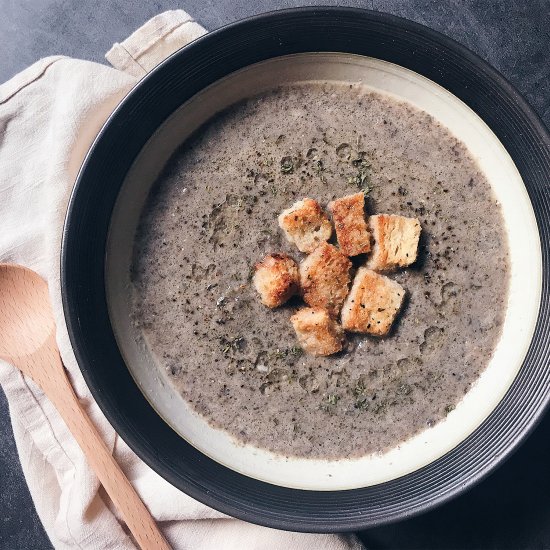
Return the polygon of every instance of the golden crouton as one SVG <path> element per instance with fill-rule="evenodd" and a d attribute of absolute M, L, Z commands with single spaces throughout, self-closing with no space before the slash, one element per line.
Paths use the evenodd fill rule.
<path fill-rule="evenodd" d="M 345 255 L 352 256 L 369 252 L 371 247 L 370 242 L 370 233 L 364 215 L 364 194 L 360 192 L 355 194 L 336 199 L 328 204 L 328 209 L 331 211 L 338 241 L 340 248 Z"/>
<path fill-rule="evenodd" d="M 330 244 L 323 242 L 306 258 L 300 263 L 300 285 L 303 298 L 306 303 L 313 307 L 319 307 L 328 310 L 331 315 L 337 316 L 349 290 L 351 261 L 337 248 Z"/>
<path fill-rule="evenodd" d="M 327 216 L 317 201 L 305 197 L 302 201 L 298 201 L 292 206 L 281 213 L 278 218 L 279 225 L 283 230 L 289 242 L 295 244 L 300 251 L 308 253 L 313 251 L 320 243 L 328 240 L 332 233 L 332 226 Z"/>
<path fill-rule="evenodd" d="M 394 215 L 381 214 L 369 217 L 369 224 L 374 237 L 374 244 L 371 256 L 365 264 L 367 268 L 377 271 L 390 271 L 398 267 L 404 267 L 413 263 L 416 259 L 421 228 L 419 220 L 415 218 L 410 218 Z"/>
<path fill-rule="evenodd" d="M 343 329 L 351 331 L 379 336 L 383 336 L 388 333 L 395 318 L 403 303 L 405 291 L 401 285 L 391 279 L 363 267 L 358 270 L 349 294 L 343 306 L 341 316 Z"/>
<path fill-rule="evenodd" d="M 319 356 L 327 356 L 338 352 L 342 349 L 344 340 L 344 333 L 341 326 L 331 317 L 327 311 L 321 308 L 303 308 L 291 317 L 291 322 L 297 335 L 301 347 L 308 353 Z"/>
<path fill-rule="evenodd" d="M 298 267 L 295 261 L 286 254 L 269 254 L 260 263 L 256 264 L 253 279 L 254 286 L 260 295 L 262 303 L 271 308 L 277 307 L 283 304 L 294 294 L 298 291 L 299 283 L 299 276 Z"/>

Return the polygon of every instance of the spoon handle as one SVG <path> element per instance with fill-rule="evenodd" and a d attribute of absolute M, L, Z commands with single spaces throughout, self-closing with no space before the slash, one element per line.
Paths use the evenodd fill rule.
<path fill-rule="evenodd" d="M 81 448 L 107 493 L 117 508 L 132 534 L 142 549 L 169 550 L 170 546 L 160 531 L 154 519 L 110 452 L 88 416 L 81 406 L 62 365 L 55 343 L 51 343 L 49 356 L 52 361 L 57 361 L 58 365 L 50 371 L 55 373 L 54 377 L 42 377 L 37 381 L 60 414 Z"/>

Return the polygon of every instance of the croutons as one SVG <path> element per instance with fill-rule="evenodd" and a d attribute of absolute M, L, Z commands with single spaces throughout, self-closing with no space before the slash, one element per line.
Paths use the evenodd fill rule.
<path fill-rule="evenodd" d="M 332 318 L 327 311 L 321 308 L 302 308 L 295 314 L 290 319 L 298 338 L 300 345 L 307 353 L 318 356 L 327 356 L 338 352 L 342 349 L 344 341 L 344 333 L 341 326 Z"/>
<path fill-rule="evenodd" d="M 337 316 L 349 290 L 351 261 L 337 248 L 330 244 L 323 242 L 305 259 L 301 263 L 299 268 L 301 293 L 305 302 L 310 306 L 324 308 L 333 316 Z"/>
<path fill-rule="evenodd" d="M 394 215 L 380 214 L 369 217 L 369 223 L 374 239 L 374 244 L 372 253 L 365 266 L 370 269 L 377 271 L 390 271 L 398 267 L 404 267 L 413 263 L 416 259 L 421 228 L 419 220 L 415 218 L 410 218 Z"/>
<path fill-rule="evenodd" d="M 308 253 L 312 252 L 321 242 L 325 242 L 331 237 L 332 231 L 332 226 L 327 216 L 317 201 L 305 197 L 302 201 L 298 201 L 292 206 L 281 213 L 278 218 L 279 225 L 283 230 L 289 242 L 295 244 L 300 251 Z"/>
<path fill-rule="evenodd" d="M 331 223 L 317 201 L 306 198 L 279 214 L 278 221 L 288 240 L 297 246 L 300 251 L 310 253 L 298 266 L 287 254 L 270 254 L 255 267 L 254 284 L 264 304 L 272 308 L 282 304 L 298 291 L 307 305 L 290 318 L 301 345 L 307 353 L 324 356 L 339 352 L 343 347 L 346 330 L 380 337 L 388 334 L 405 298 L 405 290 L 400 284 L 380 273 L 407 266 L 416 261 L 421 230 L 419 219 L 387 214 L 372 215 L 366 222 L 364 211 L 365 198 L 362 192 L 332 200 L 328 205 L 336 230 L 339 248 L 328 243 L 332 232 Z M 350 289 L 350 272 L 352 265 L 349 257 L 371 252 L 363 267 L 358 269 Z M 340 315 L 341 325 L 337 320 Z"/>
<path fill-rule="evenodd" d="M 396 282 L 391 279 L 366 268 L 362 267 L 357 272 L 351 289 L 343 306 L 341 315 L 342 325 L 345 330 L 379 336 L 383 336 L 388 333 L 394 320 L 402 305 L 405 294 L 404 288 Z"/>
<path fill-rule="evenodd" d="M 340 248 L 345 255 L 352 256 L 369 252 L 371 247 L 370 241 L 371 237 L 364 215 L 364 194 L 360 192 L 355 194 L 336 199 L 328 204 L 328 209 L 331 211 L 338 241 Z"/>
<path fill-rule="evenodd" d="M 256 289 L 260 295 L 262 303 L 271 308 L 277 307 L 283 304 L 294 294 L 298 291 L 299 283 L 299 274 L 298 267 L 295 261 L 286 254 L 271 254 L 266 256 L 261 262 L 255 265 L 255 273 L 253 277 L 253 282 Z"/>

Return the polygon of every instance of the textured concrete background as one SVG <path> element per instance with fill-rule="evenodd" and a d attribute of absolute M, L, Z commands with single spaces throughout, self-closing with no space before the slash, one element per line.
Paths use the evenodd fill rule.
<path fill-rule="evenodd" d="M 94 0 L 0 0 L 0 83 L 41 57 L 58 53 L 104 63 L 103 55 L 115 41 L 120 41 L 153 15 L 168 9 L 184 8 L 208 29 L 213 29 L 235 20 L 264 11 L 301 5 L 338 5 L 363 7 L 391 13 L 412 19 L 448 35 L 472 49 L 504 74 L 521 92 L 550 128 L 550 0 L 530 0 L 519 2 L 512 0 L 387 0 L 298 2 L 281 0 L 258 0 L 254 2 L 223 0 L 152 1 L 112 0 L 105 2 Z M 550 549 L 550 416 L 548 415 L 519 451 L 493 475 L 471 491 L 435 511 L 407 521 L 363 532 L 359 534 L 369 549 L 530 549 Z M 12 435 L 6 399 L 0 390 L 0 549 L 39 549 L 51 547 L 36 515 L 21 471 Z"/>

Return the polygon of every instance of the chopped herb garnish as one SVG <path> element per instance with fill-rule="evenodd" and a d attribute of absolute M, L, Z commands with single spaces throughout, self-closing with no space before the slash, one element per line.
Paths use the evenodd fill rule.
<path fill-rule="evenodd" d="M 359 380 L 353 389 L 353 393 L 355 396 L 359 396 L 364 395 L 365 392 L 367 388 L 362 380 Z"/>
<path fill-rule="evenodd" d="M 299 347 L 295 346 L 294 346 L 290 348 L 289 349 L 288 351 L 290 355 L 297 357 L 301 356 L 303 353 L 303 349 Z"/>
<path fill-rule="evenodd" d="M 286 350 L 284 350 L 276 349 L 273 353 L 273 358 L 276 359 L 284 359 L 286 356 L 287 355 Z"/>
<path fill-rule="evenodd" d="M 361 410 L 366 410 L 369 408 L 369 404 L 367 398 L 360 398 L 358 399 L 357 399 L 354 405 L 355 408 Z"/>
<path fill-rule="evenodd" d="M 332 406 L 336 406 L 340 398 L 338 395 L 333 394 L 329 394 L 327 397 L 327 404 Z"/>
<path fill-rule="evenodd" d="M 372 186 L 370 180 L 370 163 L 366 159 L 357 159 L 351 162 L 353 165 L 358 168 L 357 174 L 353 176 L 348 177 L 348 184 L 356 186 L 363 192 L 365 196 L 369 194 L 372 190 Z"/>
<path fill-rule="evenodd" d="M 333 394 L 329 394 L 320 404 L 320 409 L 325 412 L 329 414 L 334 414 L 338 402 L 340 398 L 338 395 Z"/>
<path fill-rule="evenodd" d="M 455 409 L 455 405 L 447 405 L 444 410 L 447 415 Z"/>
<path fill-rule="evenodd" d="M 292 157 L 288 156 L 281 158 L 281 172 L 285 174 L 290 174 L 294 172 L 294 163 Z"/>

